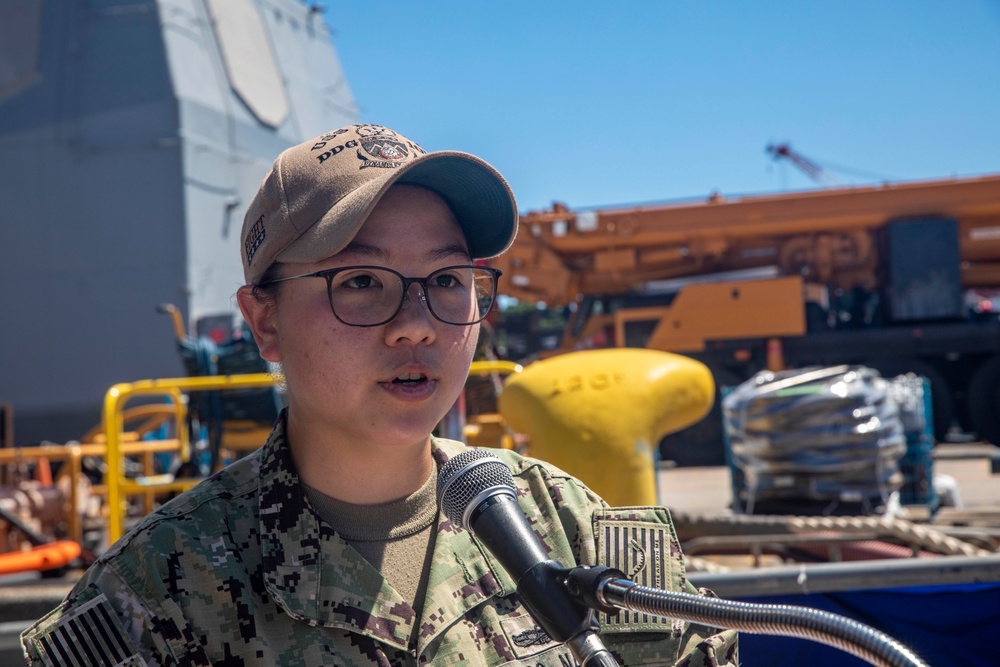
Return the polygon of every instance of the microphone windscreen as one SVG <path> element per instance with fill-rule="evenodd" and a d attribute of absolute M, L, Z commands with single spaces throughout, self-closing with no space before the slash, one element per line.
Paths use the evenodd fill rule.
<path fill-rule="evenodd" d="M 437 486 L 437 494 L 439 506 L 446 517 L 461 528 L 468 529 L 464 518 L 471 504 L 485 492 L 491 489 L 508 489 L 516 494 L 516 489 L 510 467 L 487 450 L 475 448 L 465 451 L 450 459 L 440 470 Z"/>

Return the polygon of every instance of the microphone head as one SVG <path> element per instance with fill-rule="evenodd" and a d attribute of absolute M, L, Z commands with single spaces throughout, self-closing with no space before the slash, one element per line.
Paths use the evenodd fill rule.
<path fill-rule="evenodd" d="M 483 499 L 498 493 L 504 493 L 516 498 L 516 491 L 511 470 L 505 463 L 485 449 L 469 449 L 450 459 L 440 470 L 437 486 L 437 496 L 439 505 L 447 518 L 460 527 L 469 530 L 468 519 L 472 512 Z"/>

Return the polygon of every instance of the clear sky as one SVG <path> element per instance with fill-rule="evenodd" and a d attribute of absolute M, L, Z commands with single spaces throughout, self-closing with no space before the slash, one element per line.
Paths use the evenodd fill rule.
<path fill-rule="evenodd" d="M 711 2 L 681 1 L 506 0 L 502 2 L 386 0 L 328 0 L 326 15 L 363 121 L 389 125 L 432 150 L 455 148 L 475 153 L 495 165 L 509 179 L 523 211 L 546 209 L 556 200 L 577 209 L 702 198 L 714 191 L 731 196 L 821 187 L 786 161 L 776 162 L 764 150 L 769 143 L 788 143 L 843 185 L 1000 173 L 1000 0 L 840 0 L 836 2 L 769 0 Z"/>

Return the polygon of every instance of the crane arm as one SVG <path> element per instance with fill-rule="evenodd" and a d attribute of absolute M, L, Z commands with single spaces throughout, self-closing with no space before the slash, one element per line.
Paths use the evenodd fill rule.
<path fill-rule="evenodd" d="M 838 184 L 837 180 L 826 172 L 822 167 L 813 161 L 793 150 L 789 144 L 785 143 L 783 144 L 769 144 L 766 148 L 766 152 L 770 154 L 775 160 L 782 159 L 787 159 L 811 179 L 820 184 L 826 186 L 833 186 Z"/>

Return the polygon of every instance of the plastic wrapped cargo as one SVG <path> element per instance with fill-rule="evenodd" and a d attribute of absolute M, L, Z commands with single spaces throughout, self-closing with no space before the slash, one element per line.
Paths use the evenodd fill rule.
<path fill-rule="evenodd" d="M 874 370 L 856 365 L 777 372 L 763 371 L 725 395 L 722 406 L 733 470 L 742 477 L 742 489 L 733 504 L 738 511 L 759 514 L 877 514 L 898 502 L 898 493 L 903 481 L 898 462 L 906 451 L 906 439 L 898 405 L 889 395 L 889 383 Z"/>

